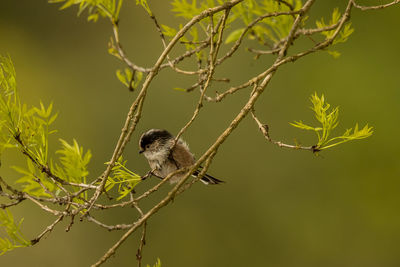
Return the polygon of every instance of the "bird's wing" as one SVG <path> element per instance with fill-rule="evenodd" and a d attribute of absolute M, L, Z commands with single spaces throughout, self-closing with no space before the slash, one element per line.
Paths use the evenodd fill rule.
<path fill-rule="evenodd" d="M 170 155 L 170 159 L 174 161 L 178 169 L 179 168 L 190 166 L 194 164 L 195 160 L 193 155 L 189 150 L 186 144 L 178 142 L 172 150 Z"/>

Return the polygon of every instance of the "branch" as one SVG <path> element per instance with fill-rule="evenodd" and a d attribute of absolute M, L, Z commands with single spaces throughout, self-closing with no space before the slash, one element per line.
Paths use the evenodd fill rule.
<path fill-rule="evenodd" d="M 147 222 L 146 220 L 143 224 L 142 236 L 141 237 L 139 246 L 137 252 L 136 256 L 138 263 L 138 267 L 141 267 L 142 259 L 142 255 L 144 246 L 146 243 L 146 236 Z M 141 216 L 145 215 L 144 214 L 143 212 L 137 204 L 136 202 L 133 202 L 133 206 L 137 209 Z M 133 196 L 131 196 L 132 201 L 133 200 Z"/>
<path fill-rule="evenodd" d="M 387 4 L 380 5 L 374 6 L 363 6 L 359 5 L 353 0 L 352 0 L 353 6 L 363 11 L 370 10 L 374 10 L 386 8 L 396 4 L 400 3 L 400 0 L 396 0 L 391 2 Z"/>
<path fill-rule="evenodd" d="M 43 236 L 47 233 L 51 232 L 56 225 L 64 218 L 64 215 L 60 215 L 52 224 L 47 227 L 46 228 L 39 236 L 34 239 L 31 240 L 31 245 L 34 245 L 40 241 Z"/>
<path fill-rule="evenodd" d="M 128 229 L 132 227 L 132 224 L 124 224 L 108 225 L 101 222 L 95 219 L 95 218 L 88 214 L 86 214 L 85 218 L 89 221 L 94 223 L 108 230 L 108 231 L 119 230 L 124 230 Z"/>
<path fill-rule="evenodd" d="M 146 243 L 146 239 L 145 241 L 146 235 L 147 222 L 146 220 L 143 224 L 143 229 L 141 238 L 138 250 L 137 251 L 136 257 L 138 261 L 138 267 L 140 267 L 142 266 L 141 262 L 142 258 L 143 248 Z"/>
<path fill-rule="evenodd" d="M 46 174 L 49 178 L 53 179 L 60 184 L 73 186 L 85 188 L 90 189 L 88 188 L 93 189 L 98 188 L 95 186 L 82 183 L 75 183 L 66 181 L 53 173 L 48 166 L 46 166 L 40 163 L 38 159 L 33 156 L 31 152 L 25 144 L 21 138 L 20 134 L 15 134 L 17 135 L 13 136 L 14 138 L 20 146 L 21 148 L 21 152 L 31 160 L 41 172 Z"/>
<path fill-rule="evenodd" d="M 24 198 L 20 198 L 10 203 L 4 204 L 0 204 L 0 209 L 4 209 L 9 207 L 17 205 L 24 200 L 25 200 Z"/>
<path fill-rule="evenodd" d="M 251 114 L 256 123 L 257 123 L 258 127 L 262 133 L 266 140 L 280 147 L 288 148 L 293 149 L 299 150 L 299 149 L 312 151 L 313 152 L 317 152 L 315 148 L 315 146 L 303 147 L 305 146 L 295 145 L 285 144 L 285 143 L 271 139 L 270 135 L 269 134 L 269 128 L 267 124 L 262 124 L 256 116 L 255 114 L 255 110 L 253 109 L 251 112 Z"/>
<path fill-rule="evenodd" d="M 275 54 L 279 53 L 280 49 L 281 48 L 278 48 L 270 50 L 264 51 L 266 50 L 260 50 L 249 48 L 247 50 L 256 54 L 261 55 L 266 55 Z"/>
<path fill-rule="evenodd" d="M 144 68 L 136 65 L 132 62 L 129 59 L 122 48 L 120 41 L 119 35 L 119 31 L 118 22 L 117 22 L 112 19 L 111 22 L 113 27 L 113 31 L 114 37 L 116 43 L 116 47 L 118 54 L 120 57 L 131 69 L 135 71 L 139 71 L 145 73 L 147 73 L 151 71 L 150 69 Z"/>

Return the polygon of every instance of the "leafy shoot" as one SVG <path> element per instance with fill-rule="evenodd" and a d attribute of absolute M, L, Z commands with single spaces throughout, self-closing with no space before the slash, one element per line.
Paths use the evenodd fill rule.
<path fill-rule="evenodd" d="M 8 237 L 0 238 L 0 256 L 6 252 L 14 249 L 15 248 L 31 246 L 31 242 L 27 241 L 24 237 L 20 230 L 21 225 L 23 221 L 23 219 L 16 223 L 12 214 L 7 210 L 9 209 L 5 209 L 0 212 L 0 226 L 4 231 Z"/>
<path fill-rule="evenodd" d="M 108 179 L 105 187 L 106 191 L 110 191 L 114 186 L 118 186 L 117 189 L 119 195 L 117 199 L 118 201 L 128 195 L 141 180 L 141 176 L 133 172 L 126 167 L 127 160 L 123 160 L 122 155 L 115 164 L 115 165 L 112 169 L 112 173 Z M 107 164 L 109 163 L 104 163 Z"/>
<path fill-rule="evenodd" d="M 353 128 L 347 129 L 341 136 L 331 137 L 331 132 L 338 126 L 339 108 L 337 107 L 333 108 L 325 101 L 324 94 L 319 97 L 315 92 L 310 99 L 313 105 L 312 104 L 311 108 L 314 112 L 315 117 L 320 124 L 319 126 L 311 126 L 306 124 L 301 121 L 296 121 L 290 124 L 295 127 L 305 130 L 313 131 L 317 135 L 318 141 L 314 147 L 314 151 L 320 151 L 349 141 L 366 138 L 372 135 L 373 131 L 371 126 L 370 128 L 367 123 L 363 128 L 359 129 L 358 123 Z"/>

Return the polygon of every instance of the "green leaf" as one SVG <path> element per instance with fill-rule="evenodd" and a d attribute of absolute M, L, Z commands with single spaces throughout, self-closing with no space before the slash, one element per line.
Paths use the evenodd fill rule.
<path fill-rule="evenodd" d="M 161 261 L 158 257 L 157 262 L 152 266 L 155 267 L 161 267 Z M 151 267 L 151 266 L 147 264 L 147 266 L 145 267 Z"/>
<path fill-rule="evenodd" d="M 129 84 L 126 77 L 122 72 L 122 71 L 118 69 L 116 72 L 116 77 L 117 75 L 118 80 L 126 86 L 129 87 Z"/>
<path fill-rule="evenodd" d="M 58 113 L 54 114 L 48 121 L 49 126 L 51 124 L 55 121 L 58 116 Z"/>
<path fill-rule="evenodd" d="M 187 92 L 187 90 L 183 88 L 177 87 L 173 88 L 174 90 L 183 92 Z"/>
<path fill-rule="evenodd" d="M 323 129 L 321 128 L 317 128 L 310 126 L 309 126 L 305 124 L 301 121 L 296 121 L 292 123 L 290 123 L 290 124 L 295 127 L 306 130 L 319 131 Z"/>
<path fill-rule="evenodd" d="M 332 57 L 336 59 L 336 58 L 340 57 L 341 53 L 337 51 L 331 50 L 327 50 L 327 51 Z"/>
<path fill-rule="evenodd" d="M 174 37 L 176 35 L 177 31 L 176 29 L 163 24 L 161 25 L 162 29 L 162 33 L 166 36 L 170 37 Z"/>
<path fill-rule="evenodd" d="M 176 13 L 174 14 L 179 17 L 182 17 L 186 19 L 190 19 L 195 16 L 199 14 L 203 10 L 204 6 L 202 8 L 198 8 L 197 6 L 197 2 L 196 0 L 192 0 L 190 4 L 187 0 L 173 0 L 171 4 L 172 4 L 173 8 L 172 11 Z"/>
<path fill-rule="evenodd" d="M 132 84 L 133 89 L 136 89 L 139 85 L 142 80 L 143 76 L 143 73 L 139 71 L 136 71 L 135 74 L 135 79 L 133 85 Z"/>
<path fill-rule="evenodd" d="M 149 6 L 147 2 L 147 0 L 136 0 L 136 5 L 141 5 L 146 11 L 151 17 L 152 15 L 152 13 Z"/>
<path fill-rule="evenodd" d="M 99 14 L 97 13 L 93 14 L 90 14 L 87 19 L 88 21 L 97 22 L 99 17 Z"/>
<path fill-rule="evenodd" d="M 61 3 L 66 2 L 59 8 L 62 10 L 70 7 L 76 5 L 78 6 L 78 16 L 82 14 L 86 9 L 89 13 L 88 17 L 88 21 L 96 22 L 100 16 L 104 17 L 108 17 L 114 21 L 118 21 L 120 9 L 124 0 L 67 0 L 49 0 L 49 3 Z"/>
<path fill-rule="evenodd" d="M 241 29 L 237 29 L 229 34 L 225 41 L 226 44 L 233 42 L 236 42 L 238 40 L 245 30 L 245 28 L 239 28 Z"/>

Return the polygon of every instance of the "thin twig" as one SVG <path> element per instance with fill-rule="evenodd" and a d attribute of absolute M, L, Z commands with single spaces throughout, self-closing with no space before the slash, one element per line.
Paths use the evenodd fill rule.
<path fill-rule="evenodd" d="M 124 224 L 108 225 L 101 222 L 95 219 L 95 218 L 88 214 L 86 214 L 84 218 L 85 218 L 89 221 L 94 223 L 108 230 L 108 231 L 119 230 L 123 230 L 130 229 L 132 226 L 132 224 Z"/>
<path fill-rule="evenodd" d="M 136 256 L 138 263 L 138 267 L 141 267 L 143 251 L 144 246 L 146 243 L 146 236 L 147 222 L 146 220 L 143 224 L 143 228 L 141 237 L 138 249 L 136 255 Z M 138 205 L 136 202 L 133 202 L 133 206 L 135 207 L 141 216 L 141 218 L 144 214 L 142 210 Z M 131 200 L 133 201 L 133 197 L 134 196 L 131 196 Z"/>
<path fill-rule="evenodd" d="M 44 210 L 57 216 L 59 216 L 65 213 L 56 210 L 50 209 L 48 206 L 41 203 L 36 199 L 28 194 L 24 194 L 24 196 L 28 199 L 29 199 L 40 207 Z"/>
<path fill-rule="evenodd" d="M 25 200 L 24 198 L 20 198 L 12 202 L 4 204 L 0 204 L 0 209 L 4 209 L 9 207 L 17 205 L 24 200 Z"/>
<path fill-rule="evenodd" d="M 47 226 L 45 230 L 37 237 L 36 238 L 31 240 L 31 245 L 33 245 L 39 242 L 43 236 L 47 233 L 51 232 L 54 228 L 64 217 L 64 215 L 60 215 L 51 225 Z"/>
<path fill-rule="evenodd" d="M 290 3 L 284 0 L 276 0 L 280 5 L 281 3 L 287 6 L 287 8 L 288 6 L 290 10 L 294 10 L 294 6 Z"/>
<path fill-rule="evenodd" d="M 74 223 L 75 216 L 76 216 L 75 214 L 71 214 L 71 220 L 68 226 L 66 227 L 65 231 L 68 232 L 70 231 Z"/>
<path fill-rule="evenodd" d="M 114 39 L 115 39 L 116 44 L 116 48 L 118 53 L 120 57 L 132 70 L 139 71 L 145 73 L 147 73 L 151 71 L 152 70 L 148 69 L 138 66 L 129 60 L 124 51 L 122 48 L 120 41 L 119 32 L 118 22 L 111 20 L 113 28 Z"/>
<path fill-rule="evenodd" d="M 136 256 L 138 263 L 138 267 L 141 267 L 142 260 L 143 248 L 146 243 L 146 234 L 147 222 L 146 220 L 143 224 L 143 228 L 141 237 L 139 246 L 137 251 Z"/>
<path fill-rule="evenodd" d="M 314 152 L 315 152 L 315 146 L 312 146 L 306 147 L 298 145 L 294 145 L 286 144 L 282 142 L 273 140 L 270 136 L 269 133 L 269 129 L 268 125 L 264 124 L 262 124 L 256 116 L 255 114 L 255 110 L 253 109 L 251 112 L 251 114 L 256 123 L 257 123 L 258 127 L 262 133 L 266 140 L 280 147 L 288 148 L 293 149 L 300 150 L 308 150 Z"/>
<path fill-rule="evenodd" d="M 355 7 L 363 11 L 370 10 L 374 10 L 386 8 L 396 4 L 400 3 L 400 0 L 396 0 L 391 2 L 387 4 L 385 4 L 374 6 L 364 6 L 358 5 L 354 0 L 352 1 L 354 6 Z"/>
<path fill-rule="evenodd" d="M 34 174 L 35 179 L 34 180 L 43 188 L 44 192 L 48 194 L 54 199 L 58 199 L 58 197 L 52 192 L 41 182 L 40 178 L 39 178 L 35 175 Z"/>
<path fill-rule="evenodd" d="M 270 50 L 260 50 L 249 48 L 246 49 L 251 52 L 259 55 L 263 55 L 276 54 L 280 51 L 280 48 L 278 48 Z"/>

